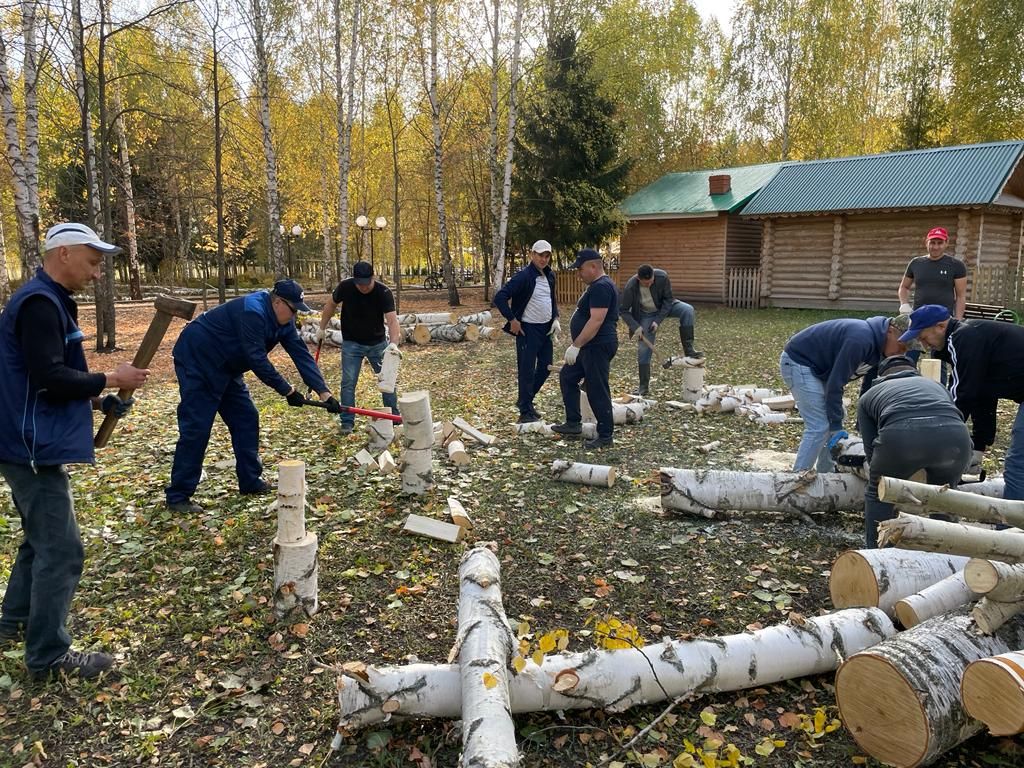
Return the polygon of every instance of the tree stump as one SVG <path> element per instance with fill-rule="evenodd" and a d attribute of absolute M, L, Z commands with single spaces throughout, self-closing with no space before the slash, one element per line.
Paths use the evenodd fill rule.
<path fill-rule="evenodd" d="M 306 532 L 304 514 L 306 497 L 305 492 L 304 462 L 289 460 L 279 464 L 277 511 L 278 519 L 277 534 L 272 543 L 274 563 L 274 592 L 273 603 L 275 613 L 280 619 L 300 607 L 308 617 L 314 615 L 318 609 L 318 540 L 315 534 Z"/>

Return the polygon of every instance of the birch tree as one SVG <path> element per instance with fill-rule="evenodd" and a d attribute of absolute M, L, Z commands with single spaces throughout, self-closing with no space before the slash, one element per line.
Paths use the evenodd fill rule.
<path fill-rule="evenodd" d="M 11 293 L 7 259 L 7 251 L 5 233 L 3 225 L 3 220 L 2 211 L 0 211 L 0 304 L 5 304 L 9 298 Z"/>
<path fill-rule="evenodd" d="M 339 203 L 338 207 L 339 225 L 339 243 L 341 279 L 351 274 L 348 260 L 349 204 L 349 179 L 351 167 L 351 143 L 355 104 L 355 76 L 359 38 L 358 34 L 361 10 L 361 0 L 353 0 L 347 79 L 342 68 L 342 12 L 340 0 L 334 0 L 334 19 L 335 77 L 336 81 L 339 183 Z"/>

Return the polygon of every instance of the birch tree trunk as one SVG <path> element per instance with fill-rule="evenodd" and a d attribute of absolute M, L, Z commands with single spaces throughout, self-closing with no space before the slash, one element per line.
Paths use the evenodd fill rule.
<path fill-rule="evenodd" d="M 7 261 L 7 251 L 5 233 L 3 223 L 3 212 L 0 208 L 0 305 L 5 305 L 11 294 L 10 283 Z"/>
<path fill-rule="evenodd" d="M 998 561 L 974 558 L 968 561 L 964 569 L 966 583 L 974 591 L 995 600 L 1014 601 L 1024 597 L 1024 563 L 1011 564 Z"/>
<path fill-rule="evenodd" d="M 958 572 L 916 593 L 903 598 L 895 605 L 895 615 L 904 628 L 911 628 L 931 618 L 954 611 L 969 603 L 973 602 L 979 598 L 966 584 L 963 571 Z"/>
<path fill-rule="evenodd" d="M 335 73 L 336 85 L 339 180 L 339 244 L 341 279 L 346 278 L 350 273 L 348 258 L 349 206 L 349 178 L 351 166 L 351 138 L 354 115 L 355 72 L 359 38 L 358 33 L 361 9 L 361 0 L 353 0 L 352 13 L 352 23 L 347 80 L 343 77 L 341 38 L 341 7 L 340 0 L 334 0 L 335 46 Z"/>
<path fill-rule="evenodd" d="M 255 54 L 256 77 L 259 101 L 258 113 L 261 130 L 266 176 L 266 196 L 269 234 L 268 243 L 268 250 L 271 266 L 277 280 L 287 276 L 287 267 L 285 262 L 281 229 L 281 219 L 276 150 L 273 143 L 271 125 L 269 83 L 269 62 L 266 46 L 265 24 L 269 10 L 263 0 L 251 0 L 253 38 Z"/>
<path fill-rule="evenodd" d="M 131 164 L 126 130 L 124 124 L 119 86 L 115 87 L 112 100 L 115 114 L 114 123 L 118 141 L 121 178 L 121 188 L 124 198 L 127 235 L 127 259 L 130 293 L 130 297 L 135 300 L 142 300 L 142 293 L 138 249 Z"/>
<path fill-rule="evenodd" d="M 225 240 L 224 198 L 223 175 L 223 142 L 220 73 L 220 49 L 218 40 L 219 24 L 219 1 L 214 0 L 212 9 L 214 16 L 210 23 L 211 35 L 212 77 L 214 133 L 214 179 L 218 280 L 218 299 L 221 304 L 226 303 L 227 275 L 227 264 Z"/>
<path fill-rule="evenodd" d="M 491 74 L 488 122 L 488 165 L 490 176 L 490 193 L 489 198 L 491 237 L 491 261 L 494 272 L 493 286 L 495 290 L 500 289 L 504 266 L 504 255 L 498 244 L 501 194 L 498 154 L 499 88 L 499 82 L 501 70 L 499 50 L 501 14 L 501 0 L 492 0 L 490 25 L 491 39 Z"/>
<path fill-rule="evenodd" d="M 507 129 L 505 139 L 505 150 L 501 205 L 499 215 L 496 244 L 497 252 L 494 256 L 495 276 L 500 282 L 493 283 L 496 291 L 504 282 L 506 240 L 508 227 L 515 142 L 515 132 L 518 114 L 517 94 L 520 75 L 520 61 L 522 37 L 522 25 L 525 0 L 516 0 L 516 8 L 513 29 L 513 48 L 510 73 L 509 96 L 507 110 Z"/>
<path fill-rule="evenodd" d="M 926 588 L 963 569 L 967 562 L 966 558 L 929 552 L 918 552 L 894 548 L 849 550 L 840 554 L 832 564 L 829 579 L 830 597 L 835 608 L 865 606 L 879 608 L 892 617 L 897 602 Z"/>
<path fill-rule="evenodd" d="M 99 193 L 98 200 L 103 232 L 110 241 L 114 239 L 111 193 L 111 177 L 110 139 L 106 89 L 107 84 L 106 63 L 107 43 L 112 32 L 108 32 L 109 0 L 99 0 L 98 7 L 100 16 L 99 33 L 96 49 L 97 139 L 98 181 Z M 96 303 L 96 314 L 103 317 L 102 332 L 97 333 L 98 345 L 102 339 L 104 351 L 116 350 L 116 316 L 114 304 L 115 294 L 115 265 L 113 253 L 103 253 L 103 270 L 100 280 L 105 288 Z"/>
<path fill-rule="evenodd" d="M 1024 527 L 1024 501 L 1009 500 L 980 496 L 975 493 L 901 479 L 884 477 L 879 482 L 878 494 L 881 500 L 897 504 L 906 510 L 922 515 L 938 512 L 967 518 L 978 522 L 1013 525 L 1019 528 Z"/>

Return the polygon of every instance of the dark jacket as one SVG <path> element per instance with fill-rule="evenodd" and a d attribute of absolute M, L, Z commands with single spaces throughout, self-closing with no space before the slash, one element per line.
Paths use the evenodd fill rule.
<path fill-rule="evenodd" d="M 640 285 L 638 276 L 634 275 L 625 283 L 620 295 L 620 317 L 625 322 L 631 333 L 639 327 L 641 314 L 640 299 Z M 675 300 L 673 296 L 670 280 L 666 272 L 660 269 L 653 269 L 654 280 L 650 288 L 652 298 L 657 308 L 656 323 L 661 324 L 670 311 Z"/>
<path fill-rule="evenodd" d="M 306 345 L 299 337 L 294 321 L 282 326 L 277 322 L 272 305 L 272 297 L 268 291 L 261 291 L 226 302 L 203 313 L 185 327 L 173 349 L 174 360 L 200 373 L 214 392 L 222 392 L 231 380 L 250 370 L 266 385 L 283 396 L 293 388 L 268 359 L 268 352 L 280 343 L 294 362 L 304 382 L 316 392 L 323 392 L 328 388 Z"/>
<path fill-rule="evenodd" d="M 549 285 L 552 305 L 552 319 L 557 318 L 559 314 L 557 304 L 555 288 L 556 283 L 555 274 L 548 265 L 542 272 L 531 262 L 518 272 L 495 294 L 493 302 L 498 311 L 507 319 L 503 329 L 507 333 L 511 333 L 510 323 L 513 319 L 521 321 L 522 315 L 531 299 L 536 286 L 536 279 L 542 274 L 546 277 Z"/>
<path fill-rule="evenodd" d="M 866 320 L 842 318 L 814 324 L 795 334 L 786 344 L 785 351 L 793 362 L 809 367 L 817 378 L 825 383 L 826 411 L 831 431 L 841 430 L 843 415 L 842 396 L 845 385 L 852 379 L 870 373 L 882 359 L 889 318 L 877 315 Z"/>
<path fill-rule="evenodd" d="M 907 371 L 876 379 L 868 391 L 861 396 L 858 402 L 858 426 L 864 445 L 866 458 L 870 463 L 875 441 L 882 430 L 892 425 L 920 423 L 920 419 L 927 419 L 933 423 L 964 423 L 946 388 L 939 383 L 922 377 L 915 371 Z M 963 425 L 965 436 L 968 429 Z"/>
<path fill-rule="evenodd" d="M 970 419 L 972 423 L 972 439 L 977 450 L 984 450 L 994 442 L 996 431 L 996 408 L 998 399 L 1008 399 L 1019 403 L 1024 402 L 1024 327 L 1000 321 L 976 320 L 959 321 L 951 318 L 946 329 L 945 347 L 939 351 L 939 356 L 951 364 L 950 394 L 965 420 Z"/>
<path fill-rule="evenodd" d="M 36 275 L 14 294 L 0 317 L 0 461 L 31 466 L 52 466 L 69 463 L 90 463 L 94 462 L 92 407 L 90 398 L 63 400 L 48 397 L 46 391 L 35 388 L 30 381 L 16 327 L 18 313 L 26 299 L 31 296 L 41 295 L 51 300 L 57 308 L 63 325 L 64 364 L 78 371 L 88 371 L 83 345 L 84 336 L 74 320 L 74 302 L 69 293 L 40 269 Z"/>

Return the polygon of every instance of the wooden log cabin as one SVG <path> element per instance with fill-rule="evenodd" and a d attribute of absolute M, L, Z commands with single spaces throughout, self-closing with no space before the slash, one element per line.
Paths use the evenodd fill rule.
<path fill-rule="evenodd" d="M 1024 141 L 1001 142 L 785 164 L 742 208 L 742 220 L 761 222 L 761 306 L 808 308 L 896 310 L 897 289 L 910 258 L 925 254 L 924 237 L 931 227 L 944 226 L 951 236 L 947 252 L 964 261 L 968 269 L 968 301 L 990 304 L 1018 304 L 1021 300 L 1021 262 L 1024 251 Z"/>

